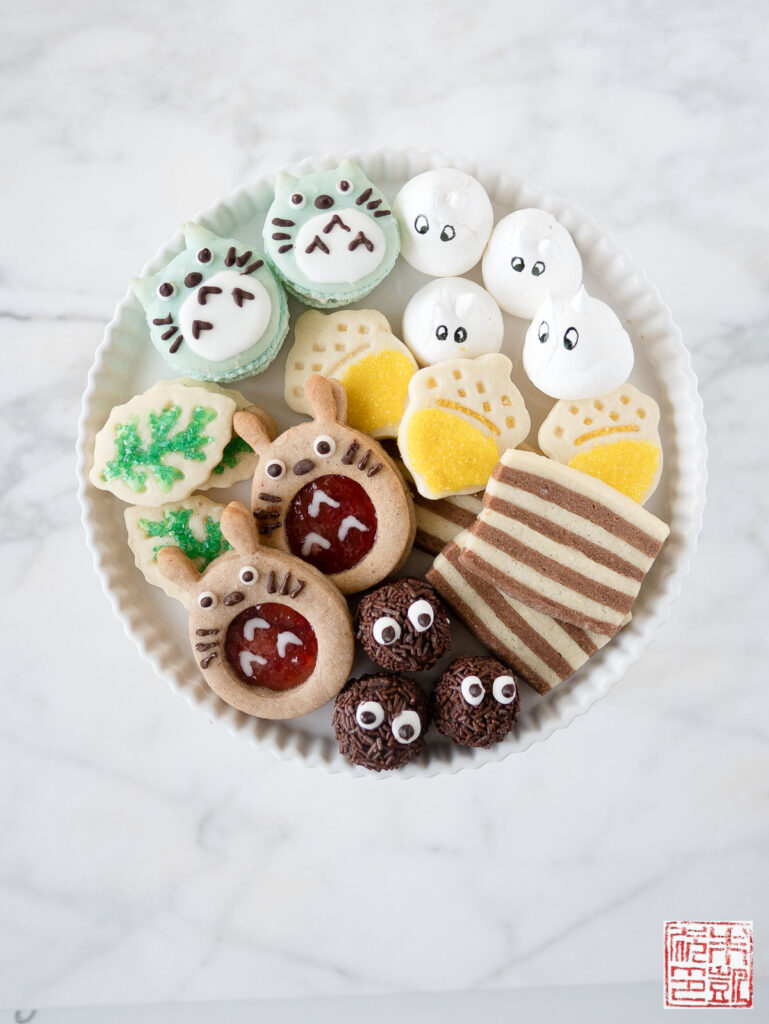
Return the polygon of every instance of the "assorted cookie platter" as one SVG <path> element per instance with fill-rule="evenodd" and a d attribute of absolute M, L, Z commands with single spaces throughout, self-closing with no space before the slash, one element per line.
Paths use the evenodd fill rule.
<path fill-rule="evenodd" d="M 158 673 L 210 717 L 283 756 L 358 774 L 427 775 L 500 759 L 561 728 L 603 695 L 639 655 L 669 611 L 693 554 L 704 501 L 704 426 L 688 355 L 667 310 L 631 263 L 593 223 L 565 203 L 505 176 L 446 157 L 412 151 L 313 160 L 248 186 L 191 222 L 142 272 L 110 324 L 89 378 L 80 428 L 80 495 L 89 542 L 113 608 Z"/>

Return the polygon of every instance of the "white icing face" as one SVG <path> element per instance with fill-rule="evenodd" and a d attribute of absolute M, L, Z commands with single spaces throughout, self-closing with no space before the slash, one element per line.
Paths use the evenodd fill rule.
<path fill-rule="evenodd" d="M 399 222 L 401 241 L 401 253 L 409 264 L 423 273 L 438 277 L 455 276 L 465 273 L 477 264 L 489 239 L 493 224 L 493 210 L 485 190 L 475 178 L 458 170 L 445 168 L 424 172 L 405 184 L 395 199 L 393 210 Z"/>
<path fill-rule="evenodd" d="M 231 270 L 226 270 L 213 275 L 192 291 L 179 309 L 179 326 L 186 345 L 197 355 L 211 362 L 225 361 L 248 349 L 259 341 L 268 325 L 271 314 L 271 301 L 265 287 L 256 280 Z"/>
<path fill-rule="evenodd" d="M 334 210 L 333 208 L 307 220 L 297 234 L 295 244 L 295 256 L 297 267 L 308 280 L 319 284 L 336 283 L 354 283 L 376 270 L 386 255 L 386 241 L 382 231 L 371 217 L 355 209 Z"/>
<path fill-rule="evenodd" d="M 526 320 L 532 318 L 548 292 L 565 297 L 575 294 L 582 282 L 582 267 L 580 255 L 569 233 L 551 214 L 539 209 L 523 209 L 506 216 L 496 225 L 483 258 L 482 269 L 484 284 L 504 311 Z"/>
<path fill-rule="evenodd" d="M 633 368 L 634 354 L 631 341 L 616 315 L 605 303 L 590 297 L 582 287 L 572 299 L 565 301 L 548 295 L 536 314 L 527 332 L 523 350 L 523 368 L 537 388 L 555 399 L 580 399 L 601 396 L 622 385 L 628 378 Z"/>
<path fill-rule="evenodd" d="M 405 308 L 403 318 L 403 338 L 422 367 L 450 358 L 473 358 L 489 353 L 499 352 L 502 346 L 504 327 L 502 315 L 494 299 L 476 283 L 463 278 L 441 278 L 427 284 L 414 295 Z"/>

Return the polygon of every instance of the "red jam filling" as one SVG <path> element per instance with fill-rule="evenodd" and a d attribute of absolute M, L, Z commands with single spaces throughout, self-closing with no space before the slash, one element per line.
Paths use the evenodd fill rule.
<path fill-rule="evenodd" d="M 292 500 L 286 516 L 285 529 L 290 551 L 327 575 L 340 573 L 357 565 L 368 553 L 374 545 L 377 529 L 377 517 L 373 503 L 361 485 L 348 477 L 339 475 L 328 475 L 312 481 L 299 490 Z"/>
<path fill-rule="evenodd" d="M 274 690 L 288 690 L 301 684 L 313 673 L 317 658 L 317 640 L 313 629 L 307 619 L 290 607 L 275 602 L 268 602 L 245 609 L 229 625 L 225 642 L 225 655 L 236 675 L 243 683 L 262 686 Z"/>

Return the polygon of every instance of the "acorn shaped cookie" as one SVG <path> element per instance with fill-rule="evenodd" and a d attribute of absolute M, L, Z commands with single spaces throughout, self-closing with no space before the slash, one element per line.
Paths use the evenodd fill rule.
<path fill-rule="evenodd" d="M 235 413 L 235 429 L 260 456 L 252 487 L 252 508 L 265 544 L 295 555 L 324 573 L 344 593 L 353 593 L 376 584 L 400 566 L 412 548 L 416 527 L 413 503 L 397 467 L 377 442 L 346 425 L 346 394 L 341 384 L 313 374 L 304 387 L 314 419 L 291 428 L 272 441 L 258 416 L 249 411 Z"/>
<path fill-rule="evenodd" d="M 338 696 L 335 704 L 332 721 L 340 751 L 351 763 L 376 771 L 398 769 L 418 757 L 424 747 L 425 734 L 430 722 L 430 711 L 428 699 L 417 683 L 409 678 L 389 673 L 381 673 L 350 680 Z"/>
<path fill-rule="evenodd" d="M 160 572 L 188 594 L 190 643 L 205 682 L 223 701 L 248 714 L 267 719 L 283 719 L 307 714 L 333 698 L 345 682 L 352 664 L 354 645 L 349 611 L 341 594 L 321 573 L 290 555 L 261 547 L 254 518 L 244 505 L 232 501 L 221 515 L 221 531 L 233 548 L 213 561 L 202 575 L 179 547 L 164 547 L 157 553 Z"/>

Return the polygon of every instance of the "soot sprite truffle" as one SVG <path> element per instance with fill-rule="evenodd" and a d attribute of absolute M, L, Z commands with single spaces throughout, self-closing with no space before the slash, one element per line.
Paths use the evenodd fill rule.
<path fill-rule="evenodd" d="M 349 681 L 336 698 L 332 722 L 341 753 L 352 763 L 376 771 L 396 769 L 415 759 L 423 751 L 425 734 L 430 723 L 430 707 L 426 695 L 414 680 L 394 674 L 383 673 L 368 675 Z"/>
<path fill-rule="evenodd" d="M 363 598 L 358 608 L 355 622 L 356 636 L 371 659 L 384 668 L 394 671 L 415 671 L 431 668 L 450 647 L 451 633 L 448 615 L 435 590 L 428 583 L 415 578 L 405 577 L 395 582 L 384 585 Z"/>
<path fill-rule="evenodd" d="M 519 701 L 517 682 L 509 669 L 494 658 L 465 656 L 454 661 L 438 680 L 433 696 L 433 711 L 435 723 L 439 731 L 459 745 L 477 747 L 488 747 L 502 740 L 512 729 L 518 717 Z"/>

